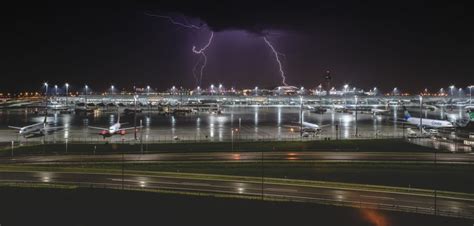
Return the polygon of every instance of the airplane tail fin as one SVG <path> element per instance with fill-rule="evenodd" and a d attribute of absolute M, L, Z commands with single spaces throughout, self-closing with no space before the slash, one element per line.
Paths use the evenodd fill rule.
<path fill-rule="evenodd" d="M 118 107 L 117 110 L 117 114 L 118 116 L 117 123 L 120 123 L 120 111 Z"/>
<path fill-rule="evenodd" d="M 403 107 L 404 113 L 404 119 L 406 120 L 410 118 L 411 116 L 407 110 L 405 106 Z"/>
<path fill-rule="evenodd" d="M 48 110 L 46 106 L 45 110 L 45 114 L 44 121 L 42 122 L 47 123 Z"/>
<path fill-rule="evenodd" d="M 454 124 L 459 127 L 466 127 L 470 128 L 474 127 L 474 112 L 471 112 L 467 115 L 469 116 L 468 118 L 464 118 L 453 121 L 453 125 Z"/>
<path fill-rule="evenodd" d="M 404 111 L 404 116 L 405 120 L 408 120 L 411 116 L 407 110 Z"/>

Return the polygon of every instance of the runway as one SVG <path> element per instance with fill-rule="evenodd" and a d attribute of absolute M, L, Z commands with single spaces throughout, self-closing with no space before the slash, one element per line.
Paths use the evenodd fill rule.
<path fill-rule="evenodd" d="M 436 157 L 436 162 L 441 164 L 446 163 L 459 163 L 470 164 L 474 163 L 474 154 L 460 153 L 437 153 L 436 156 L 432 153 L 404 152 L 343 152 L 334 151 L 330 152 L 263 152 L 245 152 L 219 152 L 197 153 L 164 153 L 142 154 L 117 154 L 95 155 L 55 155 L 33 156 L 0 157 L 0 164 L 31 163 L 31 164 L 52 163 L 75 163 L 98 162 L 118 162 L 122 161 L 146 163 L 151 162 L 170 161 L 182 162 L 189 161 L 227 161 L 231 162 L 256 161 L 261 161 L 263 156 L 264 161 L 393 161 L 434 162 Z"/>
<path fill-rule="evenodd" d="M 164 176 L 152 176 L 120 175 L 72 173 L 44 172 L 1 172 L 0 181 L 5 182 L 24 182 L 45 183 L 74 184 L 82 186 L 88 186 L 114 188 L 139 189 L 154 189 L 219 194 L 243 195 L 258 198 L 262 198 L 262 191 L 264 199 L 277 198 L 305 202 L 314 202 L 359 207 L 364 207 L 432 214 L 435 203 L 434 197 L 431 193 L 417 194 L 408 191 L 404 192 L 396 192 L 387 190 L 373 191 L 365 191 L 361 189 L 336 188 L 332 187 L 288 184 L 269 182 L 262 183 L 257 180 L 251 182 L 227 179 L 223 180 Z M 438 195 L 436 199 L 436 208 L 439 215 L 474 218 L 474 200 L 455 197 L 449 197 Z"/>

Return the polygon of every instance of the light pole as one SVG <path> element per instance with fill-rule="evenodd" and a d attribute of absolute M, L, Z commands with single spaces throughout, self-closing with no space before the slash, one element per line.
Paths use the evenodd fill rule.
<path fill-rule="evenodd" d="M 451 96 L 453 96 L 454 85 L 452 85 L 449 87 L 450 89 Z"/>
<path fill-rule="evenodd" d="M 150 87 L 148 84 L 147 89 L 147 97 L 149 95 Z"/>
<path fill-rule="evenodd" d="M 57 97 L 58 93 L 58 86 L 57 85 L 53 86 L 55 87 L 55 94 Z"/>
<path fill-rule="evenodd" d="M 140 119 L 140 138 L 141 152 L 143 155 L 143 128 L 142 119 Z"/>
<path fill-rule="evenodd" d="M 232 127 L 231 132 L 231 150 L 233 153 L 234 147 L 234 130 Z"/>
<path fill-rule="evenodd" d="M 45 89 L 45 96 L 47 99 L 48 89 L 48 83 L 46 82 L 44 83 Z"/>
<path fill-rule="evenodd" d="M 300 138 L 304 137 L 303 136 L 303 98 L 304 97 L 300 96 Z"/>
<path fill-rule="evenodd" d="M 423 131 L 422 124 L 423 126 L 422 121 L 423 116 L 422 111 L 423 99 L 422 95 L 419 96 L 420 104 L 420 136 L 422 136 L 422 129 Z"/>
<path fill-rule="evenodd" d="M 469 88 L 469 92 L 470 96 L 469 94 L 470 98 L 469 96 L 469 102 L 471 106 L 472 104 L 472 91 L 473 85 L 470 85 Z"/>
<path fill-rule="evenodd" d="M 138 95 L 134 95 L 134 129 L 135 127 L 134 136 L 135 140 L 137 140 L 137 130 L 136 123 L 137 105 Z"/>
<path fill-rule="evenodd" d="M 110 87 L 111 91 L 111 95 L 112 103 L 115 104 L 114 91 L 115 88 L 114 85 L 111 85 L 111 89 Z"/>
<path fill-rule="evenodd" d="M 358 98 L 356 94 L 355 97 L 355 135 L 357 138 L 358 134 L 358 128 L 357 123 L 358 113 L 357 108 L 358 102 Z"/>
<path fill-rule="evenodd" d="M 240 138 L 241 130 L 241 119 L 239 116 L 239 132 L 238 130 L 239 134 L 238 132 L 239 138 L 238 136 L 239 140 L 239 148 L 240 146 L 240 142 L 241 136 Z"/>
<path fill-rule="evenodd" d="M 85 85 L 85 103 L 87 109 L 87 97 L 88 85 Z"/>
<path fill-rule="evenodd" d="M 69 84 L 67 83 L 65 83 L 66 91 L 66 98 L 65 96 L 66 100 L 65 98 L 66 102 L 66 107 L 68 107 L 68 92 Z"/>

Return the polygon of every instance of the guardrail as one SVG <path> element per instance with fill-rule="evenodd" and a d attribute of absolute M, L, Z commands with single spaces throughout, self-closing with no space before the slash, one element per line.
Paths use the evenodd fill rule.
<path fill-rule="evenodd" d="M 170 193 L 174 193 L 194 195 L 217 196 L 229 196 L 239 198 L 246 198 L 250 199 L 271 201 L 273 200 L 297 202 L 312 203 L 327 205 L 350 207 L 355 208 L 359 208 L 383 210 L 404 212 L 420 214 L 433 215 L 459 218 L 474 219 L 474 213 L 468 212 L 461 209 L 443 208 L 438 207 L 434 208 L 389 204 L 366 202 L 360 200 L 338 200 L 323 198 L 286 196 L 282 195 L 260 194 L 244 194 L 236 192 L 226 192 L 222 191 L 218 192 L 212 192 L 208 190 L 204 191 L 199 191 L 182 188 L 170 189 L 172 188 L 153 188 L 137 185 L 136 186 L 130 185 L 103 183 L 75 182 L 63 182 L 59 183 L 47 182 L 13 181 L 1 181 L 0 185 L 23 187 L 36 187 L 59 188 L 65 188 L 65 186 L 73 186 L 81 188 L 102 189 L 109 189 L 133 191 L 146 191 Z"/>
<path fill-rule="evenodd" d="M 216 137 L 212 137 L 200 135 L 188 135 L 176 136 L 172 135 L 150 136 L 143 136 L 137 135 L 137 139 L 128 136 L 126 137 L 117 135 L 117 136 L 109 138 L 104 138 L 98 135 L 96 136 L 59 138 L 52 136 L 47 136 L 35 138 L 25 139 L 19 137 L 14 141 L 15 145 L 22 144 L 22 145 L 43 143 L 41 144 L 68 143 L 128 143 L 137 144 L 146 143 L 150 144 L 161 143 L 180 143 L 221 142 L 233 142 L 237 144 L 239 142 L 262 142 L 285 141 L 310 141 L 333 140 L 351 140 L 384 139 L 401 139 L 405 136 L 401 133 L 396 133 L 388 135 L 368 133 L 361 133 L 356 136 L 354 135 L 343 137 L 333 134 L 309 136 L 300 136 L 299 133 L 294 135 L 284 135 L 280 136 L 268 135 L 240 135 Z"/>

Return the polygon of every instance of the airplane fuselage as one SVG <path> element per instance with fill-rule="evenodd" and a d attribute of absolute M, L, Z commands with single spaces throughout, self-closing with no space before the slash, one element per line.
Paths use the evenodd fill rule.
<path fill-rule="evenodd" d="M 111 136 L 116 134 L 125 135 L 125 130 L 121 130 L 121 124 L 117 122 L 117 123 L 114 124 L 107 129 L 102 130 L 100 133 L 101 135 L 106 136 Z"/>
<path fill-rule="evenodd" d="M 421 121 L 421 126 L 424 127 L 438 128 L 447 127 L 454 127 L 454 126 L 451 122 L 443 120 L 425 119 L 423 118 Z M 420 118 L 411 117 L 407 119 L 407 122 L 410 124 L 420 126 Z"/>
<path fill-rule="evenodd" d="M 20 128 L 19 133 L 19 134 L 25 136 L 34 133 L 42 133 L 44 129 L 45 126 L 44 123 L 37 123 L 35 124 L 34 124 Z"/>

